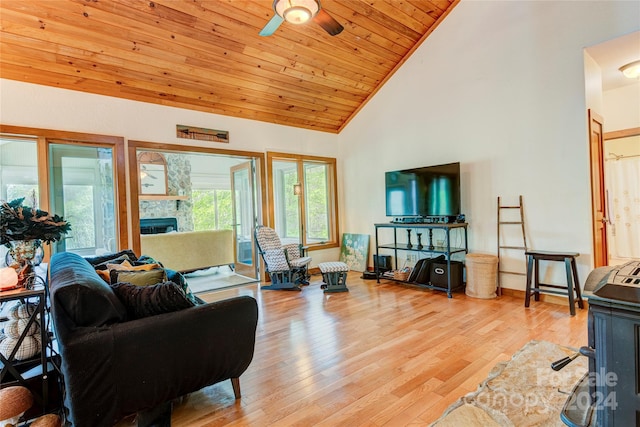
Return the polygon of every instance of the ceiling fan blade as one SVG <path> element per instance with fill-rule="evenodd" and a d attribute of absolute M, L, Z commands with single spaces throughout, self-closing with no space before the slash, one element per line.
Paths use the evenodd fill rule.
<path fill-rule="evenodd" d="M 282 23 L 284 21 L 283 18 L 276 14 L 271 18 L 271 19 L 259 33 L 260 36 L 271 36 L 278 28 Z"/>
<path fill-rule="evenodd" d="M 344 27 L 326 12 L 322 9 L 320 9 L 313 19 L 313 20 L 332 36 L 338 35 L 343 31 Z"/>

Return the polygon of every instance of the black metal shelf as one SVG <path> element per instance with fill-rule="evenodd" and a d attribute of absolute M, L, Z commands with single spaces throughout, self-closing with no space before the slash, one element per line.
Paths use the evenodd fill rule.
<path fill-rule="evenodd" d="M 461 252 L 465 252 L 468 250 L 465 248 L 453 247 L 448 249 L 446 246 L 435 246 L 432 248 L 425 246 L 420 247 L 420 248 L 416 245 L 409 246 L 405 243 L 395 244 L 391 243 L 377 245 L 379 249 L 386 249 L 421 252 L 440 254 L 451 254 Z"/>
<path fill-rule="evenodd" d="M 377 259 L 381 249 L 394 251 L 394 255 L 395 269 L 398 270 L 398 251 L 407 251 L 433 254 L 438 255 L 445 255 L 447 267 L 447 287 L 435 285 L 431 283 L 421 283 L 398 280 L 391 277 L 386 277 L 381 274 L 377 264 L 375 268 L 376 277 L 378 284 L 381 278 L 415 286 L 422 288 L 447 292 L 447 297 L 452 298 L 452 291 L 465 287 L 462 282 L 454 287 L 451 281 L 451 255 L 458 253 L 468 253 L 467 223 L 422 223 L 412 224 L 390 223 L 375 223 L 376 255 Z M 419 239 L 420 245 L 407 242 L 398 242 L 397 229 L 404 229 L 408 230 L 417 229 L 423 229 L 428 231 L 428 237 L 424 245 Z M 451 230 L 461 230 L 464 234 L 464 247 L 451 247 Z M 379 229 L 384 229 L 389 228 L 393 229 L 393 243 L 379 244 Z M 444 230 L 446 239 L 446 246 L 438 245 L 433 245 L 433 230 L 437 229 Z M 408 234 L 410 240 L 410 231 Z"/>
<path fill-rule="evenodd" d="M 20 385 L 26 387 L 31 391 L 35 401 L 33 407 L 28 411 L 32 415 L 41 415 L 47 412 L 52 401 L 51 397 L 52 391 L 57 391 L 56 378 L 49 378 L 51 372 L 55 370 L 55 360 L 59 357 L 52 339 L 52 334 L 49 329 L 49 320 L 47 298 L 47 288 L 38 286 L 34 289 L 19 289 L 0 292 L 0 304 L 4 305 L 13 301 L 27 302 L 36 306 L 28 321 L 39 324 L 40 330 L 40 353 L 30 358 L 23 360 L 18 360 L 13 357 L 6 357 L 0 354 L 0 386 L 5 387 L 13 385 Z M 26 328 L 17 342 L 21 345 L 29 328 Z"/>

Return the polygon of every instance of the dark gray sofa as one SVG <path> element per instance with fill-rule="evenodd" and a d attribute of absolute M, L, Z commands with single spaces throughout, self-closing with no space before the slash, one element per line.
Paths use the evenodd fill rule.
<path fill-rule="evenodd" d="M 149 411 L 174 399 L 220 381 L 231 379 L 237 399 L 239 395 L 239 377 L 248 367 L 253 357 L 258 312 L 256 301 L 250 297 L 238 297 L 210 304 L 201 304 L 178 311 L 128 321 L 125 307 L 110 287 L 84 258 L 72 253 L 60 253 L 53 256 L 50 263 L 49 282 L 51 311 L 57 340 L 61 356 L 61 366 L 64 382 L 64 403 L 69 421 L 75 426 L 111 426 L 127 415 Z"/>

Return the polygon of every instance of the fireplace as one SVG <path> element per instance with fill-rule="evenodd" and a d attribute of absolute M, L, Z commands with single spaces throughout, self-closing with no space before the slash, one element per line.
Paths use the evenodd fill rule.
<path fill-rule="evenodd" d="M 588 326 L 588 346 L 580 348 L 580 353 L 589 357 L 589 372 L 576 387 L 569 398 L 561 415 L 562 420 L 569 426 L 599 426 L 640 427 L 640 261 L 634 261 L 613 268 L 591 289 L 585 288 L 585 296 L 589 303 Z"/>
<path fill-rule="evenodd" d="M 154 234 L 165 233 L 169 232 L 178 231 L 177 224 L 177 218 L 173 217 L 166 217 L 164 218 L 144 218 L 140 219 L 140 234 Z"/>

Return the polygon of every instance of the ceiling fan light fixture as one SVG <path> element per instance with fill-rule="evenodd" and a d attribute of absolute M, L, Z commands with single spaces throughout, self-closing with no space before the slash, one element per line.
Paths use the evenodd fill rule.
<path fill-rule="evenodd" d="M 281 16 L 285 21 L 295 24 L 302 24 L 308 21 L 316 15 L 320 9 L 320 5 L 318 0 L 275 0 L 274 4 L 274 8 L 277 14 Z"/>
<path fill-rule="evenodd" d="M 295 6 L 289 8 L 284 11 L 284 19 L 288 22 L 294 24 L 302 24 L 308 21 L 312 16 L 310 10 L 302 6 Z"/>
<path fill-rule="evenodd" d="M 640 60 L 629 63 L 623 66 L 619 69 L 623 74 L 626 77 L 630 79 L 639 79 L 640 77 Z"/>

